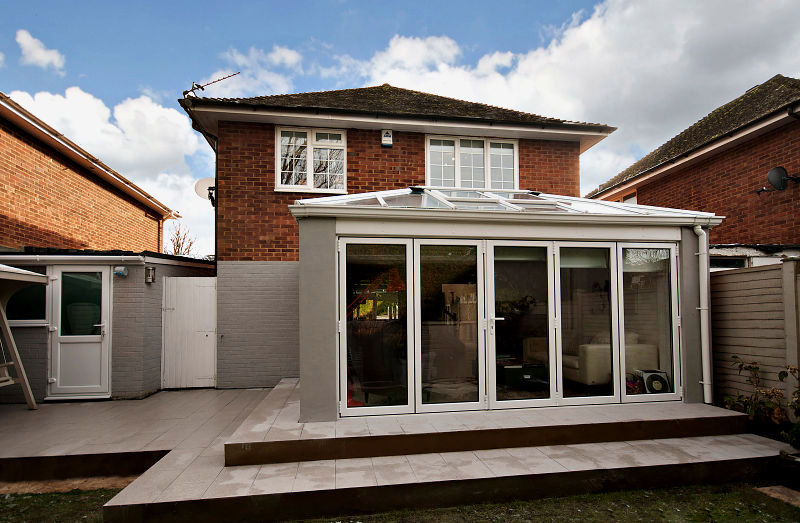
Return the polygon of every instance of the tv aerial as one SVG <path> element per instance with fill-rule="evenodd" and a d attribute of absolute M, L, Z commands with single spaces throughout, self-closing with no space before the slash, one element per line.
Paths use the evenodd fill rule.
<path fill-rule="evenodd" d="M 190 96 L 197 96 L 195 93 L 196 90 L 204 91 L 204 88 L 208 86 L 227 79 L 240 74 L 240 71 L 232 74 L 222 77 L 202 85 L 192 82 L 191 89 L 183 91 L 183 97 L 186 98 Z"/>

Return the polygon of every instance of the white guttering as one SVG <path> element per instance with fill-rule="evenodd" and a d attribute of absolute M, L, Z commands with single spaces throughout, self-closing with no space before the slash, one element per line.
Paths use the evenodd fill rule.
<path fill-rule="evenodd" d="M 78 264 L 107 263 L 131 263 L 144 265 L 145 261 L 145 257 L 136 255 L 99 255 L 95 256 L 89 255 L 0 255 L 0 262 L 9 263 L 20 263 L 25 264 L 29 263 L 40 264 Z"/>
<path fill-rule="evenodd" d="M 702 157 L 716 152 L 720 152 L 736 145 L 746 139 L 763 134 L 792 120 L 800 113 L 800 106 L 786 110 L 783 110 L 777 115 L 756 124 L 750 126 L 728 137 L 717 140 L 708 145 L 677 159 L 670 161 L 645 174 L 641 174 L 619 185 L 597 193 L 589 198 L 596 199 L 609 199 L 617 197 L 646 182 L 667 173 L 669 171 L 682 166 L 693 163 Z"/>
<path fill-rule="evenodd" d="M 140 188 L 87 152 L 18 104 L 5 94 L 0 91 L 0 115 L 7 119 L 15 125 L 40 139 L 44 139 L 47 145 L 118 189 L 127 194 L 157 213 L 162 220 L 176 218 L 180 216 Z"/>
<path fill-rule="evenodd" d="M 217 124 L 218 120 L 261 122 L 303 127 L 339 127 L 369 129 L 389 129 L 436 134 L 471 136 L 486 136 L 575 141 L 580 143 L 581 154 L 608 136 L 614 129 L 604 132 L 581 129 L 569 129 L 569 122 L 565 123 L 565 128 L 550 128 L 545 126 L 483 123 L 441 119 L 420 119 L 364 116 L 356 114 L 322 113 L 314 113 L 270 110 L 253 107 L 214 107 L 190 105 L 191 114 L 214 136 L 218 135 Z M 576 127 L 592 125 L 575 123 Z"/>
<path fill-rule="evenodd" d="M 709 404 L 713 402 L 712 373 L 712 363 L 711 346 L 709 332 L 710 323 L 709 312 L 709 268 L 708 237 L 706 232 L 700 225 L 696 225 L 693 229 L 698 238 L 698 253 L 697 251 L 699 270 L 699 297 L 700 325 L 702 368 L 702 382 L 704 403 Z"/>

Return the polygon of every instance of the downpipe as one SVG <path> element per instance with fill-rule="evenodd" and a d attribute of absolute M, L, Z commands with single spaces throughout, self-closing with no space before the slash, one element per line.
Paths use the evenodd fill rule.
<path fill-rule="evenodd" d="M 713 404 L 712 369 L 712 359 L 710 339 L 709 289 L 709 276 L 710 272 L 709 265 L 708 240 L 707 233 L 699 224 L 692 229 L 698 238 L 698 253 L 697 251 L 699 270 L 699 298 L 700 324 L 702 371 L 703 401 L 707 404 Z"/>

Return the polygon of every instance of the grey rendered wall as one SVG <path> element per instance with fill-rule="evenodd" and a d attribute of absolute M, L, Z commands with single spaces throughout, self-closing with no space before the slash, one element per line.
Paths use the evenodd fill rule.
<path fill-rule="evenodd" d="M 683 366 L 684 401 L 692 403 L 698 403 L 703 401 L 702 385 L 699 383 L 702 379 L 702 362 L 700 328 L 699 299 L 699 276 L 698 239 L 691 228 L 682 228 L 679 260 L 679 303 L 681 318 L 681 342 Z"/>
<path fill-rule="evenodd" d="M 144 283 L 144 266 L 128 266 L 129 273 L 126 278 L 113 276 L 112 345 L 111 349 L 112 371 L 112 398 L 139 398 L 151 394 L 160 388 L 161 382 L 162 320 L 163 278 L 167 276 L 213 276 L 213 268 L 200 268 L 161 264 L 147 263 L 156 267 L 156 281 L 151 284 Z"/>
<path fill-rule="evenodd" d="M 299 376 L 298 262 L 234 261 L 219 261 L 217 267 L 217 388 L 273 387 L 283 377 L 295 377 Z"/>
<path fill-rule="evenodd" d="M 12 332 L 35 399 L 40 402 L 46 394 L 46 381 L 48 374 L 48 332 L 47 327 L 13 327 Z M 24 403 L 25 399 L 20 385 L 11 385 L 0 388 L 0 403 Z"/>
<path fill-rule="evenodd" d="M 300 409 L 300 421 L 335 421 L 338 415 L 337 369 L 336 358 L 338 332 L 336 312 L 338 308 L 336 302 L 338 276 L 336 272 L 336 239 L 334 219 L 322 219 L 304 220 L 298 221 L 300 229 L 300 264 L 301 268 L 300 291 Z"/>

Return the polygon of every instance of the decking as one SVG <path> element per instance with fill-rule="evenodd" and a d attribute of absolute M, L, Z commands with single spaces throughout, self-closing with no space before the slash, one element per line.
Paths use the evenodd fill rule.
<path fill-rule="evenodd" d="M 744 432 L 744 416 L 711 406 L 677 403 L 567 407 L 486 412 L 441 413 L 344 419 L 327 423 L 299 423 L 298 380 L 284 380 L 254 407 L 224 444 L 218 439 L 201 448 L 187 447 L 174 449 L 104 506 L 104 516 L 108 521 L 245 520 L 286 519 L 525 498 L 619 489 L 753 479 L 766 472 L 785 445 Z"/>

